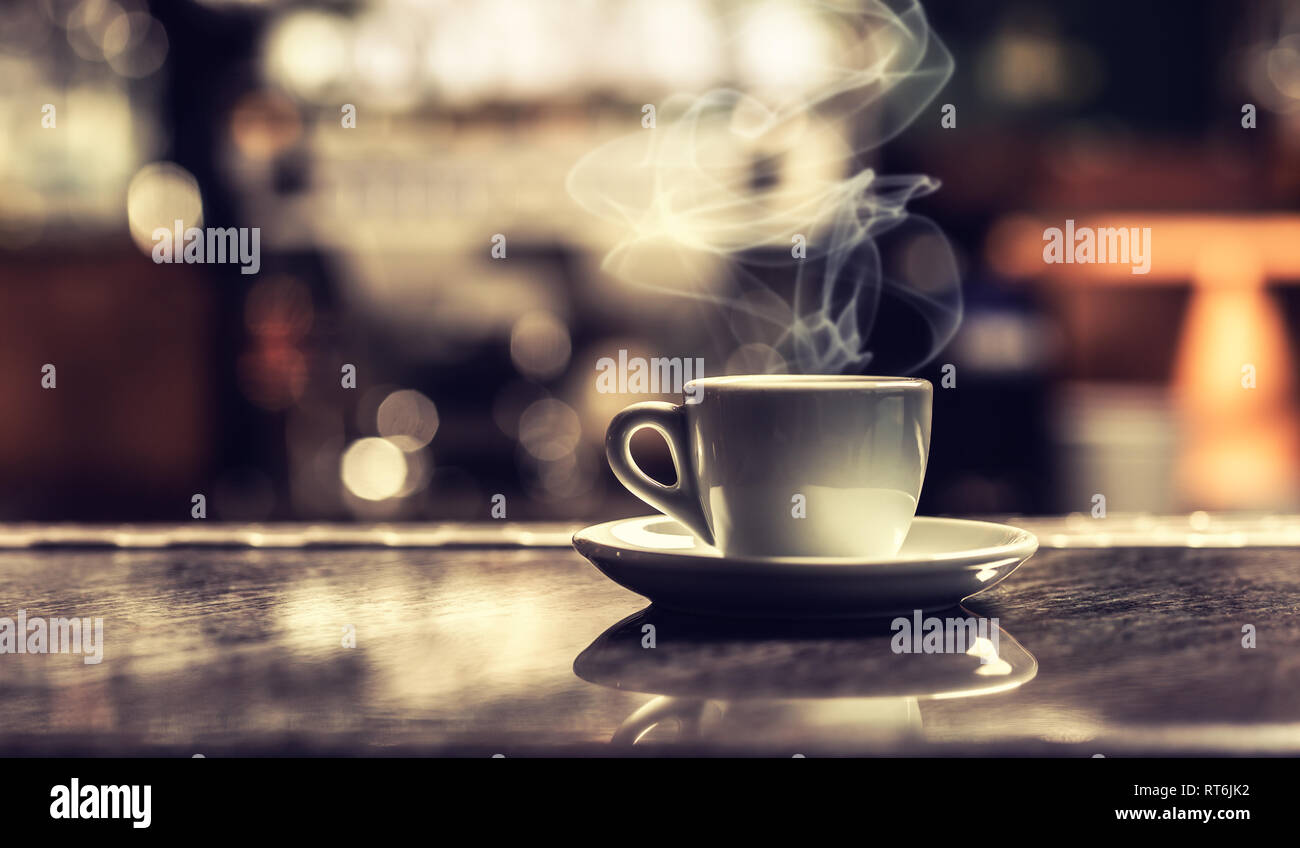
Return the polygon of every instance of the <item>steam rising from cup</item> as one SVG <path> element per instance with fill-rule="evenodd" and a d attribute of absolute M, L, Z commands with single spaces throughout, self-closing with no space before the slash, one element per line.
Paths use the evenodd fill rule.
<path fill-rule="evenodd" d="M 620 239 L 601 267 L 631 283 L 715 305 L 738 345 L 770 353 L 754 371 L 850 373 L 886 365 L 900 372 L 923 365 L 951 339 L 961 320 L 961 297 L 956 262 L 946 238 L 933 222 L 907 211 L 908 202 L 937 190 L 939 182 L 925 175 L 883 175 L 860 165 L 862 156 L 893 138 L 913 122 L 952 75 L 953 61 L 915 0 L 824 0 L 814 3 L 768 3 L 729 14 L 718 28 L 734 35 L 729 45 L 735 64 L 751 68 L 745 90 L 722 88 L 695 95 L 677 94 L 654 106 L 653 125 L 613 140 L 583 157 L 568 174 L 567 189 L 580 206 L 616 226 Z M 908 344 L 873 351 L 872 330 L 885 325 L 910 328 Z"/>

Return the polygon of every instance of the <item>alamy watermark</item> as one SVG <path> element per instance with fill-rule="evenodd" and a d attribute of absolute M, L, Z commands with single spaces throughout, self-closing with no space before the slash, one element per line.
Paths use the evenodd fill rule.
<path fill-rule="evenodd" d="M 1151 228 L 1099 227 L 1076 227 L 1074 219 L 1067 219 L 1064 228 L 1049 227 L 1044 230 L 1043 260 L 1048 264 L 1131 264 L 1131 274 L 1142 275 L 1149 273 L 1151 264 Z"/>
<path fill-rule="evenodd" d="M 72 778 L 68 784 L 54 785 L 50 791 L 51 802 L 49 815 L 53 819 L 123 819 L 130 820 L 134 829 L 147 829 L 151 823 L 151 785 L 115 785 L 81 784 L 78 778 Z"/>
<path fill-rule="evenodd" d="M 38 617 L 28 618 L 26 609 L 21 609 L 16 618 L 0 617 L 0 654 L 46 654 L 61 653 L 82 654 L 84 664 L 99 664 L 103 658 L 103 619 L 53 617 L 49 619 Z"/>
<path fill-rule="evenodd" d="M 999 622 L 998 618 L 970 617 L 947 618 L 923 617 L 923 610 L 916 609 L 910 619 L 902 616 L 892 619 L 890 627 L 894 634 L 891 640 L 891 650 L 895 653 L 940 653 L 977 655 L 982 665 L 999 659 Z"/>
<path fill-rule="evenodd" d="M 684 394 L 687 405 L 697 403 L 701 400 L 698 386 L 687 387 L 687 383 L 704 376 L 703 358 L 663 357 L 629 357 L 627 349 L 619 349 L 617 360 L 612 357 L 602 357 L 596 361 L 596 388 L 599 393 L 634 394 Z"/>
<path fill-rule="evenodd" d="M 260 269 L 260 228 L 234 227 L 221 228 L 211 227 L 203 229 L 193 227 L 185 229 L 183 221 L 177 219 L 172 228 L 160 227 L 153 230 L 152 239 L 155 243 L 152 252 L 154 263 L 209 264 L 241 264 L 241 274 L 256 274 Z"/>

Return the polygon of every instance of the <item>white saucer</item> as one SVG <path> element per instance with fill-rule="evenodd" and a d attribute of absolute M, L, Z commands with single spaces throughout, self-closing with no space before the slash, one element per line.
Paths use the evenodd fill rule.
<path fill-rule="evenodd" d="M 1001 582 L 1038 549 L 1035 535 L 1014 527 L 989 522 L 917 516 L 899 553 L 890 559 L 816 558 L 728 558 L 701 543 L 678 522 L 661 515 L 615 520 L 583 529 L 573 537 L 574 547 L 610 579 L 666 608 L 711 615 L 828 618 L 881 616 L 948 608 Z"/>

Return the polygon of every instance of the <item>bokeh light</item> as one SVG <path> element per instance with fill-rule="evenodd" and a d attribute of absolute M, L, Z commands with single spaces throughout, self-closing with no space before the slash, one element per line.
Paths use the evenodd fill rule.
<path fill-rule="evenodd" d="M 91 61 L 103 61 L 107 58 L 104 45 L 108 31 L 116 22 L 125 18 L 125 12 L 120 5 L 112 0 L 83 0 L 73 8 L 67 19 L 67 39 L 74 52 L 82 58 Z"/>
<path fill-rule="evenodd" d="M 564 402 L 554 398 L 545 398 L 530 405 L 521 416 L 519 424 L 519 441 L 532 457 L 545 461 L 557 461 L 572 453 L 581 438 L 581 425 L 578 415 L 574 409 Z"/>
<path fill-rule="evenodd" d="M 1300 100 L 1300 35 L 1292 34 L 1281 38 L 1276 45 L 1264 55 L 1264 64 L 1269 80 L 1280 94 L 1292 100 Z"/>
<path fill-rule="evenodd" d="M 403 450 L 409 452 L 419 450 L 430 443 L 439 428 L 439 415 L 435 404 L 421 392 L 407 389 L 393 392 L 384 399 L 375 414 L 378 433 Z"/>
<path fill-rule="evenodd" d="M 524 375 L 539 380 L 545 380 L 556 376 L 562 372 L 567 365 L 571 354 L 571 340 L 567 326 L 551 313 L 539 311 L 525 314 L 512 327 L 510 342 L 511 358 L 516 368 Z"/>
<path fill-rule="evenodd" d="M 298 11 L 281 18 L 268 35 L 266 58 L 268 76 L 279 81 L 295 94 L 310 99 L 320 96 L 350 68 L 349 53 L 349 26 L 345 20 L 335 15 L 312 11 Z"/>
<path fill-rule="evenodd" d="M 348 491 L 359 498 L 372 501 L 379 501 L 394 497 L 400 494 L 407 482 L 408 466 L 406 455 L 397 445 L 387 439 L 372 437 L 355 440 L 343 454 L 340 463 L 341 478 Z"/>
<path fill-rule="evenodd" d="M 154 162 L 144 166 L 132 177 L 127 190 L 127 214 L 131 236 L 139 248 L 150 255 L 154 247 L 153 232 L 158 228 L 173 229 L 175 220 L 180 220 L 185 228 L 201 226 L 203 218 L 203 205 L 197 180 L 188 171 L 172 162 Z"/>
<path fill-rule="evenodd" d="M 101 45 L 109 65 L 113 71 L 124 77 L 137 79 L 149 76 L 162 67 L 169 51 L 169 41 L 165 30 L 159 21 L 146 13 L 133 12 L 116 18 L 105 30 Z"/>
<path fill-rule="evenodd" d="M 237 367 L 237 377 L 240 389 L 246 398 L 256 406 L 269 411 L 280 411 L 286 409 L 302 397 L 307 382 L 308 368 L 305 356 L 294 347 L 283 344 L 261 344 L 239 356 Z"/>
<path fill-rule="evenodd" d="M 255 91 L 244 95 L 232 110 L 230 120 L 230 132 L 235 145 L 243 155 L 255 160 L 267 160 L 289 148 L 299 140 L 302 134 L 302 119 L 297 107 L 292 100 L 277 92 Z"/>
<path fill-rule="evenodd" d="M 403 451 L 407 467 L 404 483 L 393 497 L 400 498 L 405 498 L 424 490 L 430 483 L 434 475 L 434 464 L 432 456 L 428 450 L 416 450 L 412 451 Z"/>
<path fill-rule="evenodd" d="M 286 275 L 276 275 L 259 280 L 248 293 L 245 303 L 245 323 L 251 334 L 260 338 L 290 341 L 301 339 L 311 329 L 314 319 L 314 307 L 310 291 L 301 281 Z"/>
<path fill-rule="evenodd" d="M 519 422 L 524 411 L 534 402 L 547 396 L 545 389 L 535 383 L 523 380 L 514 380 L 499 390 L 493 400 L 492 413 L 493 421 L 502 433 L 512 439 L 517 439 L 519 435 Z"/>

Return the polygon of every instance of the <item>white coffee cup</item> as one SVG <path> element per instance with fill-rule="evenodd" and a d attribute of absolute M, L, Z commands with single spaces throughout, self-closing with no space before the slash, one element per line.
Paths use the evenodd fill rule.
<path fill-rule="evenodd" d="M 614 474 L 632 493 L 677 521 L 725 555 L 768 557 L 891 557 L 899 551 L 914 517 L 926 466 L 931 432 L 932 386 L 927 380 L 900 377 L 763 375 L 703 378 L 687 384 L 687 395 L 698 401 L 679 406 L 650 401 L 629 406 L 613 417 L 606 434 L 606 454 Z M 630 437 L 643 427 L 656 430 L 668 441 L 677 481 L 668 487 L 645 475 L 630 454 Z"/>

